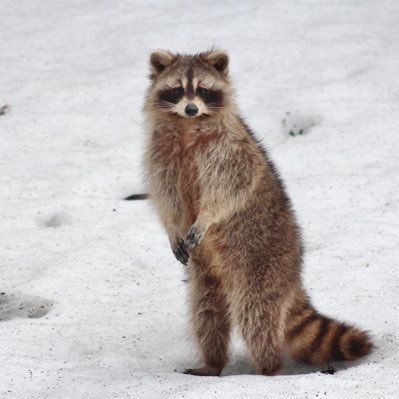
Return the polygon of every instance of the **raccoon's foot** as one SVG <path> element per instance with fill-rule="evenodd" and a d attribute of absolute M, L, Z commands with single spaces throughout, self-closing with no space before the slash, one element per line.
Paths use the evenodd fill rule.
<path fill-rule="evenodd" d="M 205 229 L 195 224 L 190 228 L 190 229 L 186 239 L 186 244 L 189 250 L 193 250 L 198 247 L 202 240 L 205 232 Z"/>
<path fill-rule="evenodd" d="M 258 375 L 259 374 L 266 376 L 276 376 L 281 374 L 282 372 L 282 368 L 283 367 L 279 366 L 274 369 L 265 368 L 258 371 Z"/>
<path fill-rule="evenodd" d="M 203 366 L 203 367 L 191 369 L 186 369 L 183 374 L 187 374 L 199 376 L 220 376 L 222 370 L 220 367 L 214 366 Z"/>
<path fill-rule="evenodd" d="M 189 253 L 188 255 L 186 244 L 182 238 L 178 237 L 177 237 L 175 242 L 172 245 L 172 250 L 177 260 L 183 264 L 183 265 L 187 265 L 187 264 L 189 257 Z"/>

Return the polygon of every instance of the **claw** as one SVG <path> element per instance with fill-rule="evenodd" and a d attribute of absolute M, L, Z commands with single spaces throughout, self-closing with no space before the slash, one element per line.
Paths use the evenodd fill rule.
<path fill-rule="evenodd" d="M 187 265 L 189 255 L 187 251 L 185 242 L 179 237 L 177 240 L 176 244 L 172 248 L 173 253 L 178 261 L 182 263 L 183 265 Z"/>
<path fill-rule="evenodd" d="M 189 233 L 188 233 L 186 241 L 188 249 L 193 250 L 199 245 L 202 239 L 202 233 L 198 231 L 197 230 L 193 225 L 190 229 Z"/>

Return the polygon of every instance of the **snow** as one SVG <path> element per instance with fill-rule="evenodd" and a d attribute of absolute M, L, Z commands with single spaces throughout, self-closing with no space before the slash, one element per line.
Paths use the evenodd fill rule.
<path fill-rule="evenodd" d="M 62 0 L 22 1 L 2 0 L 0 18 L 0 106 L 10 105 L 0 113 L 0 184 L 1 188 L 0 239 L 0 363 L 0 391 L 3 398 L 374 398 L 399 398 L 399 320 L 398 313 L 399 201 L 399 90 L 397 82 L 399 67 L 399 4 L 392 0 L 370 1 L 318 0 L 278 1 L 148 1 Z M 148 72 L 147 59 L 152 48 L 169 48 L 174 51 L 198 52 L 214 45 L 230 51 L 231 71 L 242 113 L 268 148 L 283 177 L 302 226 L 306 247 L 304 282 L 318 310 L 371 331 L 377 348 L 371 356 L 355 363 L 334 364 L 336 375 L 321 374 L 320 370 L 288 361 L 280 377 L 256 376 L 239 336 L 234 335 L 231 361 L 221 378 L 200 378 L 179 373 L 199 363 L 198 353 L 190 333 L 184 270 L 173 257 L 165 235 L 148 201 L 123 202 L 123 196 L 144 191 L 141 162 L 145 140 L 141 110 Z"/>

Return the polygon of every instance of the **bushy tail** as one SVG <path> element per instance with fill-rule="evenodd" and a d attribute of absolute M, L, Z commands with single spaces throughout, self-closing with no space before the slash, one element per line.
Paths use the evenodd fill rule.
<path fill-rule="evenodd" d="M 303 361 L 309 364 L 320 364 L 335 360 L 339 361 L 346 360 L 355 360 L 367 355 L 371 352 L 373 345 L 367 333 L 347 324 L 336 321 L 320 314 L 310 305 L 308 301 L 300 301 L 291 311 L 287 319 L 286 334 L 286 342 L 291 355 L 294 359 Z"/>

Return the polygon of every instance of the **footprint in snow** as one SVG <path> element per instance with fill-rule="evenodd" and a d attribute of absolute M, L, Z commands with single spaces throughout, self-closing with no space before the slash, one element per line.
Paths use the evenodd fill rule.
<path fill-rule="evenodd" d="M 49 228 L 55 228 L 70 224 L 70 219 L 68 215 L 62 212 L 56 212 L 49 214 L 45 215 L 41 215 L 38 220 L 39 225 Z"/>
<path fill-rule="evenodd" d="M 8 294 L 4 292 L 0 292 L 0 321 L 10 320 L 16 318 L 40 318 L 46 315 L 51 309 L 53 305 L 52 301 L 45 298 L 20 294 Z"/>

